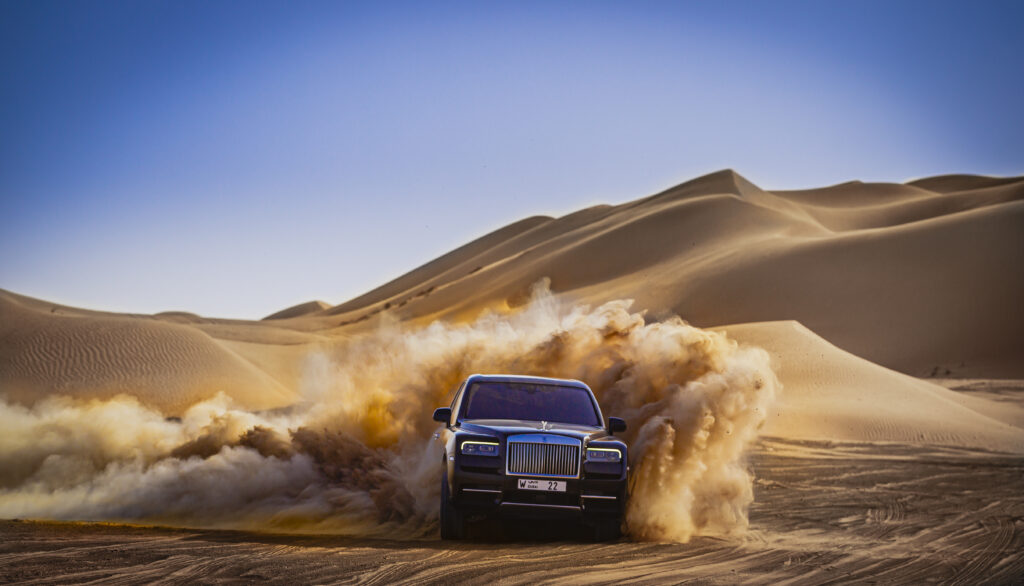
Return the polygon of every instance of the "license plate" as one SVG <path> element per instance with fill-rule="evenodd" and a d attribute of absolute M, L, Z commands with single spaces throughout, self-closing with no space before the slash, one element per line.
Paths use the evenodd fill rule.
<path fill-rule="evenodd" d="M 518 488 L 521 490 L 534 490 L 541 491 L 564 492 L 566 491 L 566 481 L 555 481 L 531 479 L 518 479 Z"/>

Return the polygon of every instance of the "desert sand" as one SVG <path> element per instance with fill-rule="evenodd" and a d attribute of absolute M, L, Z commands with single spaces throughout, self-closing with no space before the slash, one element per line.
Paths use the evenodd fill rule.
<path fill-rule="evenodd" d="M 0 524 L 0 581 L 148 581 L 157 576 L 330 581 L 361 574 L 369 581 L 675 581 L 706 578 L 728 581 L 1019 582 L 1024 569 L 1024 269 L 1024 178 L 945 176 L 894 184 L 849 183 L 813 190 L 767 191 L 726 169 L 626 204 L 589 208 L 560 218 L 532 217 L 500 228 L 347 303 L 304 302 L 257 321 L 224 320 L 175 311 L 146 316 L 81 310 L 0 290 L 0 517 L 39 520 Z M 646 461 L 701 462 L 709 473 L 643 474 L 637 501 L 659 510 L 681 493 L 698 495 L 675 522 L 686 528 L 635 532 L 616 544 L 582 544 L 577 537 L 485 533 L 483 541 L 455 544 L 436 542 L 436 504 L 432 470 L 419 463 L 429 455 L 429 409 L 444 402 L 453 384 L 475 368 L 570 374 L 588 380 L 605 402 L 625 414 Z M 694 447 L 695 423 L 683 421 L 697 403 L 714 419 L 705 448 Z M 677 439 L 668 453 L 638 429 L 658 417 L 675 415 L 660 431 Z M 48 520 L 117 522 L 189 527 L 165 529 L 43 522 Z M 217 488 L 234 482 L 247 488 L 227 496 Z"/>
<path fill-rule="evenodd" d="M 685 544 L 632 542 L 592 543 L 560 527 L 516 527 L 486 539 L 452 544 L 434 539 L 388 540 L 321 535 L 313 536 L 69 523 L 0 521 L 0 581 L 44 584 L 93 582 L 135 583 L 204 581 L 211 582 L 327 583 L 331 582 L 513 584 L 556 583 L 579 584 L 644 583 L 910 583 L 937 582 L 953 584 L 1018 583 L 1024 568 L 1024 539 L 1020 522 L 1024 514 L 1024 468 L 1018 458 L 993 457 L 952 450 L 941 451 L 911 446 L 878 446 L 768 441 L 758 447 L 751 462 L 759 474 L 750 530 L 743 538 L 698 537 Z"/>

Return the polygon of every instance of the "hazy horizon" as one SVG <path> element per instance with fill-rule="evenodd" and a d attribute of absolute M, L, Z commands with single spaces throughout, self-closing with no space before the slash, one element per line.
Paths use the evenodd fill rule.
<path fill-rule="evenodd" d="M 181 310 L 217 317 L 257 318 L 311 299 L 341 303 L 504 224 L 532 215 L 562 215 L 592 204 L 626 202 L 721 168 L 731 168 L 766 189 L 815 187 L 852 180 L 895 181 L 946 173 L 1023 174 L 1024 39 L 1016 32 L 1024 9 L 1011 1 L 975 5 L 923 2 L 836 4 L 734 2 L 710 5 L 580 3 L 339 5 L 332 3 L 10 3 L 0 4 L 0 288 L 76 306 L 139 313 Z"/>

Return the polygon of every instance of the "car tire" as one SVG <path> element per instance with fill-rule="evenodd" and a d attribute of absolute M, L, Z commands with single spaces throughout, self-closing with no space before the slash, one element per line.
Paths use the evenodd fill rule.
<path fill-rule="evenodd" d="M 451 502 L 448 483 L 447 472 L 442 475 L 440 503 L 440 531 L 442 540 L 458 540 L 465 538 L 465 522 L 464 515 Z"/>
<path fill-rule="evenodd" d="M 593 528 L 593 533 L 595 541 L 601 542 L 618 540 L 622 536 L 621 521 L 617 519 L 608 521 L 600 521 L 596 522 Z"/>

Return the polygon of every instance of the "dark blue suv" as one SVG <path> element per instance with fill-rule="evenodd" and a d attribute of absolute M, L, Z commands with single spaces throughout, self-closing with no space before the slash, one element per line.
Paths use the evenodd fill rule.
<path fill-rule="evenodd" d="M 441 479 L 440 517 L 442 539 L 462 539 L 465 535 L 467 517 L 481 515 L 523 518 L 572 518 L 593 529 L 598 540 L 619 538 L 628 496 L 627 445 L 612 434 L 627 429 L 624 420 L 610 416 L 605 424 L 598 404 L 590 388 L 580 381 L 525 376 L 476 374 L 466 379 L 460 386 L 450 407 L 436 409 L 432 418 L 445 424 L 446 430 L 435 437 L 442 440 L 445 469 Z"/>

